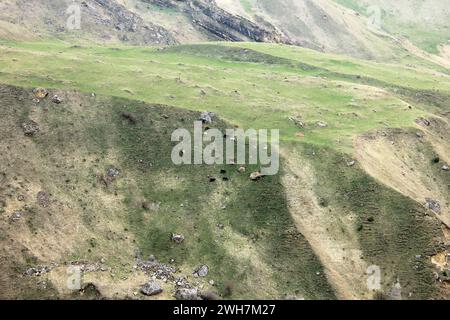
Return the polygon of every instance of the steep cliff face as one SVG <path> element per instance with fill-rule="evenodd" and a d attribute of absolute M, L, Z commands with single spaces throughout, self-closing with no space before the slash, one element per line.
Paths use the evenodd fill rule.
<path fill-rule="evenodd" d="M 162 27 L 149 21 L 145 21 L 137 14 L 129 10 L 117 1 L 113 0 L 87 0 L 79 2 L 74 2 L 70 0 L 5 0 L 0 3 L 0 38 L 25 39 L 45 38 L 49 36 L 61 38 L 76 38 L 106 42 L 118 41 L 136 45 L 147 44 L 161 44 L 168 45 L 177 43 L 170 33 Z M 79 25 L 75 24 L 78 18 Z M 70 22 L 74 27 L 69 27 Z M 80 17 L 75 18 L 76 14 Z"/>
<path fill-rule="evenodd" d="M 197 29 L 208 37 L 215 40 L 238 41 L 250 41 L 295 44 L 290 38 L 270 24 L 259 24 L 239 15 L 232 14 L 218 6 L 214 0 L 188 0 L 180 1 L 144 0 L 144 2 L 150 3 L 158 7 L 174 9 L 180 11 L 189 17 L 192 23 Z"/>
<path fill-rule="evenodd" d="M 142 0 L 26 0 L 1 0 L 0 5 L 0 39 L 30 39 L 54 37 L 71 40 L 75 38 L 97 42 L 119 42 L 137 45 L 189 43 L 214 40 L 263 42 L 291 44 L 311 48 L 319 51 L 350 55 L 354 57 L 383 61 L 398 58 L 398 54 L 412 54 L 448 67 L 449 46 L 448 41 L 450 13 L 444 1 L 425 0 L 416 6 L 410 1 L 361 0 L 355 1 L 339 0 Z M 67 24 L 70 14 L 67 10 L 73 4 L 79 5 L 81 13 L 81 26 L 79 30 L 68 30 Z"/>

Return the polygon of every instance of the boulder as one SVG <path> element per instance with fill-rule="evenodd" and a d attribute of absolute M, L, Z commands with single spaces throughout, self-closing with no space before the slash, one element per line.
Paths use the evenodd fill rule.
<path fill-rule="evenodd" d="M 118 169 L 114 168 L 109 168 L 107 171 L 107 175 L 112 178 L 114 178 L 120 175 L 120 171 Z"/>
<path fill-rule="evenodd" d="M 323 128 L 327 127 L 328 125 L 328 124 L 322 121 L 319 121 L 316 123 L 318 127 Z"/>
<path fill-rule="evenodd" d="M 10 217 L 10 220 L 15 221 L 13 222 L 18 221 L 19 221 L 24 214 L 24 212 L 20 211 L 15 211 L 15 213 L 14 211 Z"/>
<path fill-rule="evenodd" d="M 171 239 L 174 242 L 178 244 L 181 244 L 185 239 L 185 237 L 183 235 L 179 234 L 172 234 Z"/>
<path fill-rule="evenodd" d="M 206 277 L 208 275 L 209 271 L 209 267 L 206 265 L 201 265 L 193 272 L 194 276 L 201 277 Z"/>
<path fill-rule="evenodd" d="M 29 120 L 29 121 L 22 124 L 22 128 L 25 135 L 30 136 L 32 136 L 36 134 L 40 129 L 39 124 L 32 120 Z"/>
<path fill-rule="evenodd" d="M 347 161 L 347 166 L 351 167 L 355 165 L 356 163 L 356 161 L 354 160 L 350 160 L 352 161 Z"/>
<path fill-rule="evenodd" d="M 253 172 L 252 174 L 251 172 L 250 179 L 254 181 L 258 180 L 262 177 L 264 176 L 259 172 Z"/>
<path fill-rule="evenodd" d="M 214 113 L 205 111 L 206 112 L 202 112 L 199 118 L 199 120 L 203 122 L 204 123 L 212 123 L 213 119 L 215 116 L 215 114 Z"/>
<path fill-rule="evenodd" d="M 62 103 L 61 97 L 60 99 L 57 95 L 54 95 L 52 98 L 52 102 L 56 104 L 58 104 Z"/>
<path fill-rule="evenodd" d="M 430 198 L 426 198 L 426 207 L 436 213 L 440 213 L 441 211 L 441 207 L 439 202 Z"/>
<path fill-rule="evenodd" d="M 177 290 L 175 294 L 175 298 L 178 300 L 199 300 L 198 294 L 198 290 L 195 288 L 189 289 L 191 288 L 181 288 Z"/>
<path fill-rule="evenodd" d="M 47 193 L 43 191 L 39 191 L 36 197 L 37 199 L 38 204 L 44 208 L 48 206 L 50 202 L 50 198 L 48 194 Z"/>
<path fill-rule="evenodd" d="M 42 99 L 48 96 L 48 91 L 44 88 L 43 88 L 37 87 L 39 88 L 35 88 L 33 91 L 34 96 L 39 99 Z"/>
<path fill-rule="evenodd" d="M 152 296 L 157 295 L 163 292 L 163 291 L 160 285 L 157 281 L 153 280 L 150 281 L 142 286 L 140 290 L 142 294 L 149 296 Z"/>

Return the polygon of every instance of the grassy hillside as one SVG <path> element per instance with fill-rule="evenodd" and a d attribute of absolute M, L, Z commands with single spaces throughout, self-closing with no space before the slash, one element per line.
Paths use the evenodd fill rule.
<path fill-rule="evenodd" d="M 19 263 L 7 266 L 8 281 L 22 284 L 6 290 L 6 296 L 22 295 L 19 286 L 36 297 L 42 294 L 29 289 L 39 278 L 17 282 L 17 274 L 31 265 L 73 261 L 95 262 L 103 258 L 110 274 L 98 271 L 86 274 L 105 297 L 132 296 L 145 281 L 145 274 L 132 270 L 134 250 L 139 249 L 145 257 L 152 254 L 166 264 L 175 259 L 174 265 L 196 285 L 231 298 L 278 298 L 288 295 L 309 298 L 372 298 L 375 293 L 366 289 L 365 267 L 375 264 L 382 268 L 384 294 L 399 280 L 404 290 L 402 298 L 431 298 L 443 295 L 434 279 L 430 256 L 445 250 L 444 223 L 450 222 L 448 173 L 440 168 L 450 161 L 448 147 L 445 142 L 449 118 L 450 77 L 447 69 L 426 61 L 406 56 L 397 65 L 377 63 L 319 53 L 297 47 L 263 44 L 239 43 L 204 44 L 170 47 L 98 47 L 93 45 L 75 46 L 59 42 L 21 43 L 3 42 L 0 47 L 0 83 L 27 88 L 2 87 L 2 149 L 15 151 L 3 155 L 1 171 L 6 173 L 8 188 L 2 189 L 4 243 L 8 243 L 20 229 L 21 235 L 3 250 L 3 259 L 14 257 Z M 170 160 L 170 133 L 177 127 L 190 128 L 199 111 L 214 111 L 220 118 L 213 125 L 222 128 L 236 125 L 245 128 L 280 128 L 283 161 L 280 175 L 253 182 L 247 176 L 258 167 L 250 167 L 241 175 L 237 167 L 173 166 Z M 414 197 L 400 176 L 388 181 L 367 166 L 363 147 L 354 141 L 369 132 L 374 132 L 403 153 L 409 145 L 401 143 L 398 133 L 411 132 L 418 149 L 415 161 L 427 167 L 427 178 L 416 170 L 420 189 L 433 180 L 443 209 L 438 215 L 425 208 L 425 198 Z M 31 87 L 47 87 L 62 97 L 63 103 L 57 106 L 47 99 L 37 105 L 32 102 Z M 46 276 L 52 285 L 50 295 L 71 294 L 64 291 L 64 270 L 56 268 Z M 48 190 L 57 201 L 48 209 L 35 206 L 35 191 Z M 22 136 L 20 123 L 31 118 L 41 125 L 41 132 L 32 138 Z M 32 213 L 19 223 L 10 223 L 7 217 L 27 204 Z M 206 280 L 192 279 L 192 270 L 200 264 L 208 264 L 211 273 Z M 110 167 L 119 168 L 121 175 L 110 184 L 99 178 Z M 183 233 L 187 238 L 182 245 L 170 242 L 170 233 Z M 407 155 L 392 164 L 393 171 L 404 171 Z M 157 212 L 142 208 L 142 202 L 161 203 Z M 134 114 L 138 120 L 134 125 L 121 116 L 124 111 Z M 415 123 L 418 118 L 430 119 L 432 125 L 424 127 Z M 170 297 L 173 288 L 168 282 L 164 297 Z M 18 193 L 27 194 L 25 203 L 16 200 Z M 78 233 L 70 225 L 80 225 Z M 218 179 L 211 183 L 208 175 Z M 391 127 L 400 131 L 390 134 Z"/>

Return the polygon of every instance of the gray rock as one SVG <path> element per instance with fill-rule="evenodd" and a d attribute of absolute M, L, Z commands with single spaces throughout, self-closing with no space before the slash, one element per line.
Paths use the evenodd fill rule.
<path fill-rule="evenodd" d="M 251 172 L 250 179 L 254 181 L 258 180 L 264 176 L 259 172 L 253 172 L 252 174 Z"/>
<path fill-rule="evenodd" d="M 441 207 L 439 202 L 430 198 L 426 198 L 426 207 L 434 212 L 439 214 L 441 211 Z"/>
<path fill-rule="evenodd" d="M 355 165 L 356 163 L 356 161 L 354 160 L 350 160 L 352 161 L 347 161 L 347 166 L 351 167 Z"/>
<path fill-rule="evenodd" d="M 39 191 L 37 195 L 37 201 L 39 205 L 43 207 L 47 207 L 50 203 L 50 199 L 49 195 L 45 192 L 43 191 Z"/>
<path fill-rule="evenodd" d="M 206 265 L 200 265 L 193 274 L 198 277 L 206 277 L 208 275 L 209 271 L 209 267 Z"/>
<path fill-rule="evenodd" d="M 417 119 L 416 118 L 415 122 L 420 125 L 423 126 L 429 126 L 431 125 L 430 121 L 422 117 L 421 117 Z"/>
<path fill-rule="evenodd" d="M 15 221 L 19 221 L 24 214 L 24 212 L 20 211 L 15 211 L 15 213 L 14 211 L 10 217 L 11 220 L 15 222 Z"/>
<path fill-rule="evenodd" d="M 213 119 L 215 116 L 215 114 L 214 113 L 205 111 L 206 112 L 202 112 L 199 118 L 203 123 L 212 123 Z"/>
<path fill-rule="evenodd" d="M 25 135 L 30 136 L 32 136 L 36 134 L 40 129 L 39 124 L 32 120 L 29 120 L 29 121 L 22 124 L 22 128 Z"/>
<path fill-rule="evenodd" d="M 199 300 L 198 294 L 198 290 L 195 288 L 190 289 L 186 288 L 180 288 L 182 289 L 178 289 L 175 294 L 175 298 L 178 300 Z"/>
<path fill-rule="evenodd" d="M 157 281 L 153 280 L 150 281 L 142 286 L 140 290 L 142 294 L 149 296 L 157 295 L 163 292 L 163 291 L 160 285 Z"/>
<path fill-rule="evenodd" d="M 56 95 L 54 95 L 52 99 L 52 102 L 56 104 L 58 104 L 62 103 L 62 100 Z"/>
<path fill-rule="evenodd" d="M 443 164 L 442 170 L 445 171 L 450 171 L 450 169 L 449 165 L 445 164 L 444 166 Z"/>
<path fill-rule="evenodd" d="M 107 171 L 107 175 L 112 178 L 114 178 L 120 175 L 120 171 L 118 169 L 114 168 L 109 168 Z"/>
<path fill-rule="evenodd" d="M 51 271 L 52 267 L 51 269 L 49 266 L 38 266 L 34 267 L 31 267 L 26 270 L 25 273 L 28 276 L 36 276 L 38 277 L 47 273 Z"/>
<path fill-rule="evenodd" d="M 183 235 L 179 234 L 172 234 L 171 240 L 176 243 L 179 244 L 181 244 L 185 239 L 185 237 Z"/>

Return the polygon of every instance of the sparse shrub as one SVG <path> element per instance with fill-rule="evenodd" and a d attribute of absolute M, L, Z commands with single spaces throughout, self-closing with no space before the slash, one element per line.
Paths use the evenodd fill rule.
<path fill-rule="evenodd" d="M 387 300 L 387 297 L 385 293 L 381 291 L 376 291 L 373 295 L 373 300 Z"/>
<path fill-rule="evenodd" d="M 234 287 L 232 283 L 230 282 L 226 282 L 224 286 L 223 295 L 225 297 L 231 297 L 233 293 L 233 287 Z"/>

